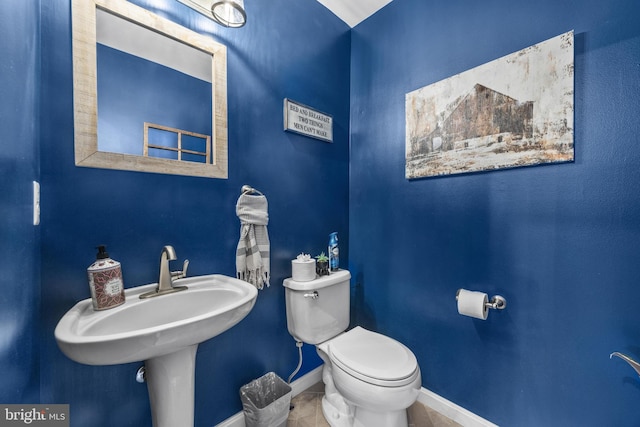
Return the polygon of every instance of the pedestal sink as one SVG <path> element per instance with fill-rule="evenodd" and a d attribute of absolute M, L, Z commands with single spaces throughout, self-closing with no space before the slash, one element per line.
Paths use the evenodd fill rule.
<path fill-rule="evenodd" d="M 237 279 L 221 275 L 208 275 L 175 280 L 176 285 L 189 287 L 186 291 L 140 300 L 140 295 L 155 288 L 157 284 L 153 284 L 132 288 L 125 291 L 126 303 L 115 308 L 103 311 L 93 311 L 91 299 L 80 301 L 63 316 L 55 330 L 55 337 L 62 352 L 71 359 L 77 362 L 90 365 L 109 365 L 144 361 L 154 427 L 193 426 L 194 414 L 194 394 L 195 358 L 198 344 L 226 331 L 244 318 L 253 308 L 257 295 L 257 289 L 248 283 Z"/>

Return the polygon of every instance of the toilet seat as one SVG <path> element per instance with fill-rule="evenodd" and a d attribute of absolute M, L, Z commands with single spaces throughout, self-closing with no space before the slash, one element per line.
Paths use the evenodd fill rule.
<path fill-rule="evenodd" d="M 371 384 L 387 387 L 400 387 L 412 383 L 419 373 L 416 357 L 406 346 L 391 338 L 359 327 L 355 328 L 335 338 L 329 342 L 328 354 L 332 362 L 338 367 L 350 375 L 358 379 Z"/>

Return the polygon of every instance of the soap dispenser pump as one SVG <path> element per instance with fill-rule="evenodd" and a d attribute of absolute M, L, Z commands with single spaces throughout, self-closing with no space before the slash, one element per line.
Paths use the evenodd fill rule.
<path fill-rule="evenodd" d="M 87 270 L 93 306 L 94 310 L 103 310 L 119 306 L 125 302 L 124 288 L 120 263 L 110 258 L 104 245 L 99 245 L 96 260 Z"/>

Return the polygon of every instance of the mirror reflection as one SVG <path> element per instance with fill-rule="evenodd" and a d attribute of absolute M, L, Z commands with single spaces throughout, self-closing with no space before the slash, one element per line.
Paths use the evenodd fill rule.
<path fill-rule="evenodd" d="M 73 0 L 74 66 L 74 102 L 76 133 L 76 165 L 223 178 L 227 178 L 226 80 L 226 48 L 210 39 L 155 15 L 148 11 L 123 0 L 95 0 L 95 5 L 85 0 Z"/>
<path fill-rule="evenodd" d="M 97 10 L 97 72 L 98 94 L 98 150 L 119 153 L 203 162 L 207 157 L 188 155 L 182 156 L 182 142 L 188 152 L 206 152 L 211 132 L 212 117 L 211 113 L 212 97 L 211 76 L 212 56 L 181 42 L 170 39 L 102 10 Z M 190 135 L 201 135 L 205 137 L 193 139 Z M 158 147 L 149 150 L 149 145 Z M 149 134 L 149 123 L 152 127 Z"/>

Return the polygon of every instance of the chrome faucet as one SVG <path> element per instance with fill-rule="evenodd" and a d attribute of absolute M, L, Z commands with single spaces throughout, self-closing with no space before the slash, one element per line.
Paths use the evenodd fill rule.
<path fill-rule="evenodd" d="M 168 245 L 163 247 L 160 258 L 160 267 L 158 284 L 157 293 L 164 292 L 173 288 L 172 280 L 171 275 L 169 268 L 169 261 L 176 260 L 177 258 L 174 248 Z"/>
<path fill-rule="evenodd" d="M 182 271 L 171 272 L 169 268 L 169 261 L 175 260 L 177 259 L 175 251 L 173 247 L 169 245 L 163 247 L 160 258 L 160 267 L 158 285 L 155 290 L 150 291 L 140 295 L 139 298 L 144 299 L 167 294 L 176 292 L 186 290 L 188 286 L 174 286 L 173 281 L 175 279 L 181 278 L 186 276 L 186 272 L 189 262 L 188 260 L 185 260 Z"/>

